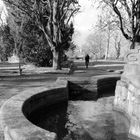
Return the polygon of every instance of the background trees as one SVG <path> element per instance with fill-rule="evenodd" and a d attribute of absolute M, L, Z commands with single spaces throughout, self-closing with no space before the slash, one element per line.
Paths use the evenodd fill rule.
<path fill-rule="evenodd" d="M 126 52 L 127 48 L 129 48 L 130 44 L 129 43 L 121 33 L 119 26 L 119 21 L 116 14 L 114 13 L 110 7 L 105 5 L 101 6 L 101 4 L 99 8 L 98 7 L 99 13 L 98 19 L 96 24 L 97 25 L 93 27 L 93 29 L 89 35 L 86 42 L 82 48 L 86 48 L 84 50 L 88 51 L 88 53 L 93 52 L 95 53 L 98 58 L 102 58 L 109 59 L 107 58 L 119 59 L 119 58 L 124 56 L 124 53 L 122 52 Z M 85 46 L 87 47 L 84 47 Z"/>
<path fill-rule="evenodd" d="M 12 36 L 10 32 L 10 29 L 8 25 L 4 26 L 2 27 L 4 28 L 0 28 L 0 60 L 3 61 L 7 61 L 8 60 L 8 56 L 9 57 L 12 55 L 14 47 L 14 41 Z"/>
<path fill-rule="evenodd" d="M 30 1 L 24 0 L 4 0 L 6 4 L 9 7 L 9 11 L 10 15 L 14 22 L 13 23 L 17 25 L 15 26 L 20 28 L 15 30 L 20 32 L 16 33 L 18 37 L 23 36 L 21 35 L 25 33 L 22 29 L 22 25 L 23 26 L 26 20 L 30 20 L 34 22 L 33 24 L 36 25 L 37 30 L 40 30 L 41 34 L 45 37 L 42 37 L 47 41 L 46 46 L 50 48 L 52 52 L 53 56 L 53 66 L 56 70 L 61 68 L 61 57 L 60 57 L 63 52 L 63 49 L 69 47 L 64 47 L 64 44 L 67 45 L 71 39 L 70 39 L 73 33 L 73 28 L 71 23 L 70 25 L 70 21 L 73 15 L 80 9 L 75 6 L 79 3 L 75 0 L 28 0 Z M 20 41 L 21 44 L 18 46 L 23 46 L 22 43 L 24 43 L 24 40 Z M 22 47 L 18 47 L 16 48 L 20 48 Z"/>
<path fill-rule="evenodd" d="M 117 22 L 116 17 L 114 13 L 112 13 L 112 10 L 108 7 L 107 6 L 104 10 L 104 6 L 103 9 L 100 11 L 104 13 L 101 15 L 99 15 L 98 20 L 96 26 L 96 31 L 97 29 L 96 33 L 97 31 L 99 35 L 100 33 L 101 38 L 100 36 L 101 42 L 103 41 L 105 42 L 101 44 L 104 45 L 104 57 L 106 60 L 109 56 L 109 52 L 111 51 L 112 45 L 113 41 L 112 43 L 112 38 L 114 37 L 114 33 L 118 34 L 119 27 L 118 26 L 118 20 Z"/>
<path fill-rule="evenodd" d="M 23 28 L 22 38 L 24 39 L 24 44 L 23 42 L 21 54 L 23 59 L 27 62 L 30 62 L 38 66 L 52 66 L 52 53 L 50 48 L 46 45 L 47 43 L 47 42 L 42 33 L 37 27 L 34 23 L 33 21 L 29 20 L 28 21 L 24 23 Z"/>
<path fill-rule="evenodd" d="M 53 62 L 53 67 L 56 69 L 61 69 L 61 65 L 65 53 L 71 45 L 72 36 L 74 31 L 74 28 L 71 22 L 72 15 L 73 15 L 79 10 L 78 6 L 78 2 L 75 0 L 28 0 L 30 1 L 24 0 L 4 0 L 8 7 L 9 15 L 8 22 L 10 27 L 10 31 L 13 36 L 15 47 L 15 51 L 21 58 L 25 58 L 26 61 L 39 61 L 38 65 L 51 65 Z M 101 51 L 97 54 L 101 57 L 103 56 L 102 52 L 105 52 L 105 58 L 108 58 L 110 54 L 109 53 L 111 47 L 113 46 L 119 58 L 119 51 L 121 51 L 120 46 L 122 46 L 122 39 L 121 41 L 115 36 L 114 32 L 116 33 L 122 31 L 124 37 L 132 43 L 131 48 L 134 48 L 135 42 L 139 40 L 139 25 L 138 18 L 139 20 L 138 7 L 139 3 L 135 1 L 125 0 L 99 0 L 98 2 L 102 11 L 100 14 L 98 25 L 93 33 L 89 35 L 94 34 L 93 38 L 96 38 L 93 43 L 92 39 L 88 38 L 87 41 L 83 46 L 88 46 L 89 50 L 96 51 Z M 44 51 L 49 52 L 50 56 L 46 57 L 47 53 L 43 53 Z M 33 58 L 38 55 L 38 59 Z M 30 31 L 26 31 L 26 30 L 30 28 Z M 98 47 L 100 49 L 94 49 Z M 40 53 L 44 54 L 40 56 Z M 135 7 L 133 12 L 133 7 Z M 53 58 L 52 62 L 50 60 Z M 91 46 L 93 46 L 93 50 Z M 101 48 L 105 47 L 105 49 Z"/>
<path fill-rule="evenodd" d="M 87 37 L 86 42 L 82 47 L 83 52 L 85 52 L 85 54 L 89 54 L 91 58 L 92 57 L 94 59 L 100 58 L 103 57 L 104 53 L 104 48 L 102 47 L 104 47 L 102 43 L 103 40 L 100 39 L 102 39 L 100 35 L 101 35 L 101 34 L 97 32 L 94 32 L 92 33 Z"/>
<path fill-rule="evenodd" d="M 124 37 L 131 42 L 131 46 L 130 47 L 131 49 L 135 48 L 135 42 L 140 42 L 140 1 L 138 0 L 100 0 L 100 4 L 103 4 L 105 8 L 106 6 L 111 8 L 117 16 L 117 20 L 119 21 L 119 27 Z"/>

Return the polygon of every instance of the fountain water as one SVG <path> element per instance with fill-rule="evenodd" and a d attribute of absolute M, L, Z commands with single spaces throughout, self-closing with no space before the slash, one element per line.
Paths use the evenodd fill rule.
<path fill-rule="evenodd" d="M 0 119 L 3 132 L 4 130 L 5 140 L 13 139 L 11 140 L 23 140 L 21 139 L 30 140 L 38 139 L 57 140 L 120 140 L 128 140 L 128 134 L 129 122 L 124 116 L 117 112 L 113 112 L 113 103 L 114 97 L 111 96 L 114 95 L 115 80 L 116 81 L 121 78 L 119 76 L 100 75 L 102 76 L 95 76 L 88 78 L 79 77 L 74 77 L 58 79 L 55 83 L 50 86 L 42 88 L 36 88 L 31 90 L 25 91 L 13 97 L 7 101 L 3 104 L 0 110 Z M 105 94 L 109 92 L 111 94 Z M 112 91 L 108 91 L 108 89 Z M 100 95 L 98 94 L 103 93 Z"/>
<path fill-rule="evenodd" d="M 63 102 L 49 107 L 49 110 L 44 107 L 35 111 L 31 113 L 30 117 L 30 121 L 40 127 L 44 129 L 48 130 L 57 134 L 57 139 L 60 140 L 128 140 L 129 121 L 121 114 L 117 112 L 113 111 L 114 93 L 114 91 L 109 91 L 103 92 L 99 99 L 93 100 L 93 99 L 89 101 L 85 98 L 79 96 L 74 101 L 74 97 L 70 100 L 67 102 Z"/>

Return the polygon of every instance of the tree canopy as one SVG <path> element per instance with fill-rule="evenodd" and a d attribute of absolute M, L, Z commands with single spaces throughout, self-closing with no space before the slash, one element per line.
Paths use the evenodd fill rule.
<path fill-rule="evenodd" d="M 105 8 L 107 6 L 111 8 L 117 16 L 117 20 L 114 21 L 118 22 L 119 20 L 119 27 L 124 37 L 132 42 L 132 44 L 130 48 L 135 48 L 135 42 L 139 42 L 140 40 L 140 1 L 138 0 L 100 0 L 99 3 L 104 5 L 103 8 Z"/>
<path fill-rule="evenodd" d="M 17 37 L 20 43 L 22 43 L 18 46 L 21 46 L 24 41 L 19 38 L 24 31 L 23 32 L 22 27 L 26 21 L 31 20 L 38 30 L 43 34 L 44 38 L 47 42 L 46 45 L 49 46 L 53 54 L 53 64 L 55 68 L 59 68 L 60 66 L 60 59 L 59 61 L 61 50 L 62 50 L 66 47 L 73 33 L 72 24 L 70 24 L 71 19 L 72 17 L 79 9 L 77 0 L 4 0 L 4 1 L 7 6 L 9 10 L 9 15 L 12 19 L 14 24 L 15 24 L 16 28 L 13 27 L 13 31 L 16 32 L 17 30 Z M 20 29 L 20 34 L 19 32 Z"/>

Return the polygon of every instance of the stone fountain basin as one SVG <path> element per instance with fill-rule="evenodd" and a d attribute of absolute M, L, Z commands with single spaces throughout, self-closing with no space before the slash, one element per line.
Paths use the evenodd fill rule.
<path fill-rule="evenodd" d="M 65 77 L 67 78 L 58 78 L 58 80 L 50 86 L 47 86 L 43 88 L 36 88 L 31 90 L 27 90 L 18 95 L 14 96 L 5 102 L 2 106 L 0 110 L 0 121 L 2 129 L 4 133 L 5 140 L 55 140 L 57 139 L 57 135 L 53 132 L 48 131 L 41 128 L 35 125 L 28 120 L 29 117 L 32 112 L 44 106 L 48 106 L 48 107 L 52 105 L 60 102 L 67 101 L 71 96 L 75 97 L 82 93 L 78 91 L 81 90 L 85 89 L 90 92 L 88 92 L 88 100 L 91 96 L 92 99 L 98 98 L 98 93 L 103 90 L 107 88 L 111 88 L 116 86 L 116 82 L 114 82 L 120 79 L 120 75 L 102 75 L 100 76 L 94 76 L 90 78 L 84 77 L 79 78 L 77 77 L 71 78 Z M 74 86 L 78 84 L 80 85 L 76 86 Z"/>

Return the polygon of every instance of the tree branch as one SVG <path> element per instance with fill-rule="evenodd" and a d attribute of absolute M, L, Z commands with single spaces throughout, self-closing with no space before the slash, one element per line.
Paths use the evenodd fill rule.
<path fill-rule="evenodd" d="M 14 6 L 24 13 L 28 15 L 30 17 L 32 16 L 28 13 L 30 12 L 28 12 L 24 9 L 19 6 L 21 5 L 18 5 L 13 2 L 9 0 L 5 0 L 5 2 L 12 6 Z"/>
<path fill-rule="evenodd" d="M 54 46 L 52 45 L 53 43 L 51 39 L 51 37 L 49 37 L 49 33 L 48 35 L 43 26 L 38 26 L 39 28 L 43 33 L 49 45 L 53 50 Z"/>
<path fill-rule="evenodd" d="M 78 9 L 74 9 L 71 13 L 66 23 L 67 24 L 68 24 L 71 18 L 74 14 L 76 12 L 78 12 L 80 8 L 76 8 Z"/>
<path fill-rule="evenodd" d="M 132 15 L 131 12 L 131 11 L 129 7 L 127 2 L 125 1 L 127 0 L 120 0 L 120 2 L 124 7 L 125 8 L 127 13 L 129 17 L 130 19 Z"/>
<path fill-rule="evenodd" d="M 126 39 L 131 40 L 132 40 L 132 37 L 128 36 L 128 34 L 126 34 L 124 30 L 123 25 L 122 17 L 120 12 L 116 6 L 117 5 L 112 4 L 113 9 L 115 13 L 116 13 L 119 18 L 120 22 L 120 28 L 122 32 L 122 33 Z"/>

